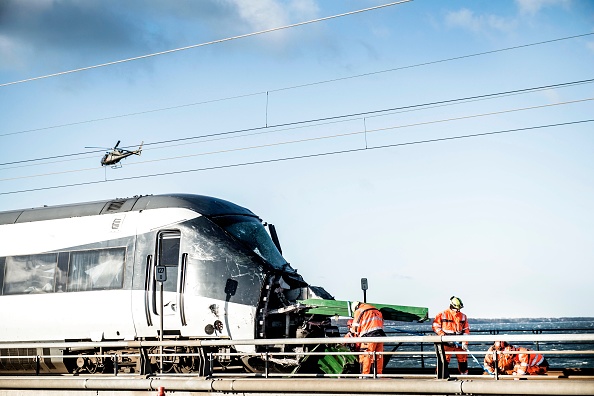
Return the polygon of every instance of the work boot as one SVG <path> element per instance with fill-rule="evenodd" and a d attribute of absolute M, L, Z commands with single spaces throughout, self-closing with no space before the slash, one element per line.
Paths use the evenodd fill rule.
<path fill-rule="evenodd" d="M 458 362 L 458 368 L 461 375 L 468 375 L 468 362 Z"/>

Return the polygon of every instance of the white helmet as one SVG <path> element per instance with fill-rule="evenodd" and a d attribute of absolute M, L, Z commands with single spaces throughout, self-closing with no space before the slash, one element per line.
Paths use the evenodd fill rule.
<path fill-rule="evenodd" d="M 461 299 L 459 297 L 453 296 L 450 299 L 450 305 L 454 308 L 459 310 L 460 309 L 464 307 L 464 306 Z"/>
<path fill-rule="evenodd" d="M 352 301 L 350 307 L 352 314 L 353 312 L 353 315 L 357 308 L 361 303 L 360 301 Z"/>

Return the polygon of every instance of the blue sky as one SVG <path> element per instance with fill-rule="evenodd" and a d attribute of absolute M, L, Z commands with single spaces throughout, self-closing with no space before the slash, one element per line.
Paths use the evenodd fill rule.
<path fill-rule="evenodd" d="M 369 279 L 368 301 L 430 307 L 430 316 L 447 307 L 450 295 L 462 297 L 469 317 L 505 317 L 594 316 L 594 162 L 593 158 L 594 78 L 594 2 L 583 0 L 450 1 L 416 0 L 319 22 L 74 73 L 16 83 L 23 80 L 219 40 L 385 4 L 377 1 L 247 0 L 191 1 L 3 1 L 0 7 L 0 211 L 146 194 L 193 193 L 223 198 L 247 207 L 278 228 L 285 257 L 311 284 L 323 286 L 338 299 L 361 299 L 360 277 Z M 121 169 L 102 168 L 99 161 L 104 152 L 85 146 L 112 147 L 118 139 L 125 148 L 146 144 L 142 156 L 125 159 Z"/>

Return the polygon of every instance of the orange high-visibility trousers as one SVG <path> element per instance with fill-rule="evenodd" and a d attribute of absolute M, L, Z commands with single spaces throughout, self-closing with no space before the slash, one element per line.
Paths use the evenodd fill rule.
<path fill-rule="evenodd" d="M 455 356 L 458 362 L 467 362 L 468 357 L 467 354 L 457 354 L 455 355 L 446 354 L 446 359 L 448 363 L 451 361 L 451 356 Z M 446 351 L 450 351 L 465 352 L 463 348 L 455 346 L 445 345 L 444 346 L 444 350 Z"/>
<path fill-rule="evenodd" d="M 384 343 L 361 343 L 361 351 L 365 352 L 369 352 L 369 354 L 360 355 L 359 359 L 361 366 L 361 374 L 371 374 L 373 365 L 374 357 L 373 352 L 383 352 L 384 348 Z M 383 374 L 383 354 L 375 354 L 375 358 L 377 366 L 377 374 Z"/>

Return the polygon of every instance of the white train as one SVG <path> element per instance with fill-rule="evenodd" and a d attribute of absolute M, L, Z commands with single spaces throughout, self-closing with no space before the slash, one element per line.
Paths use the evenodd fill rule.
<path fill-rule="evenodd" d="M 318 323 L 320 318 L 306 318 L 302 312 L 280 313 L 279 309 L 296 301 L 314 297 L 332 299 L 322 288 L 310 287 L 282 256 L 276 233 L 249 210 L 224 200 L 204 196 L 179 194 L 175 195 L 145 196 L 79 204 L 0 212 L 0 342 L 26 343 L 54 341 L 158 340 L 161 318 L 160 285 L 155 276 L 155 267 L 165 267 L 167 279 L 163 283 L 163 337 L 170 339 L 184 340 L 203 339 L 245 339 L 293 337 L 314 331 L 312 336 L 321 337 L 329 327 L 309 324 Z M 0 371 L 15 372 L 38 370 L 49 372 L 100 372 L 114 369 L 110 359 L 79 357 L 85 354 L 108 354 L 122 351 L 93 348 L 68 348 L 55 352 L 80 358 L 45 359 L 36 368 L 31 359 L 8 359 L 0 356 Z M 204 359 L 176 359 L 165 368 L 174 371 L 203 371 Z M 119 369 L 131 372 L 146 372 L 155 360 L 138 358 L 119 362 Z M 0 349 L 0 355 L 34 355 L 41 353 L 33 348 Z M 255 352 L 255 347 L 247 346 L 238 352 Z M 188 347 L 181 352 L 205 352 Z M 245 366 L 254 368 L 246 359 Z"/>

